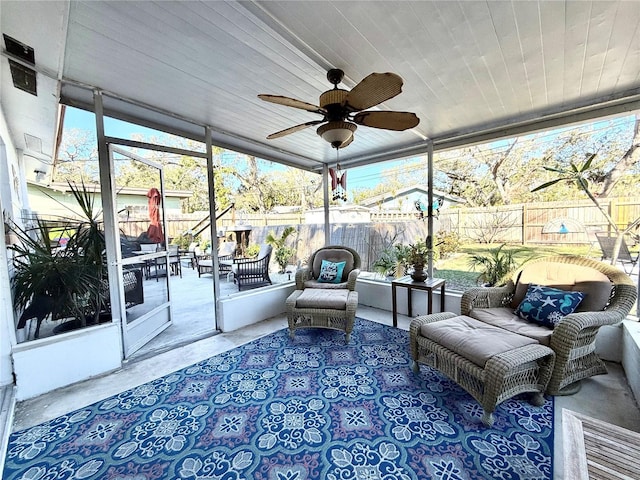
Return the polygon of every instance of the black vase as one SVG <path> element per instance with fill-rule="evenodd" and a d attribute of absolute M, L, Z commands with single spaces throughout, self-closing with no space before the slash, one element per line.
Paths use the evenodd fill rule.
<path fill-rule="evenodd" d="M 427 272 L 422 268 L 418 268 L 414 267 L 414 270 L 412 274 L 411 272 L 411 277 L 414 281 L 418 282 L 422 282 L 426 280 L 428 276 Z"/>

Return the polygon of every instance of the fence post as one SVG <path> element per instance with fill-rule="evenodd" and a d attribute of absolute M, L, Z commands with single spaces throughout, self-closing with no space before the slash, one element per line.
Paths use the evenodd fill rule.
<path fill-rule="evenodd" d="M 526 204 L 523 203 L 522 206 L 521 233 L 521 243 L 522 245 L 526 245 L 526 214 L 527 216 L 526 208 Z"/>
<path fill-rule="evenodd" d="M 616 198 L 611 198 L 609 204 L 609 214 L 612 219 L 617 227 L 620 228 L 621 224 L 620 215 L 618 203 Z M 624 226 L 623 229 L 625 228 Z"/>

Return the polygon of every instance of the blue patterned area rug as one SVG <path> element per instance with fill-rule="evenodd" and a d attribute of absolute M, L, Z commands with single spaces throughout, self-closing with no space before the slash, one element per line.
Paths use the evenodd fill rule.
<path fill-rule="evenodd" d="M 358 318 L 350 344 L 345 345 L 343 332 L 314 329 L 299 330 L 293 342 L 285 329 L 38 426 L 10 435 L 3 479 L 36 480 L 63 479 L 151 480 L 155 479 L 350 480 L 469 479 L 552 479 L 553 400 L 537 408 L 520 399 L 507 401 L 496 409 L 494 428 L 485 428 L 480 421 L 482 411 L 478 404 L 456 384 L 424 365 L 418 375 L 411 371 L 407 332 Z"/>

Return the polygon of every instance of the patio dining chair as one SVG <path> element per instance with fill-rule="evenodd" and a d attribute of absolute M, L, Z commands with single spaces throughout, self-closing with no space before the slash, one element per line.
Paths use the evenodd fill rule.
<path fill-rule="evenodd" d="M 169 259 L 168 270 L 167 267 L 167 259 L 164 257 L 155 258 L 149 262 L 149 268 L 154 267 L 156 281 L 159 281 L 159 277 L 164 276 L 169 274 L 174 275 L 179 275 L 182 279 L 182 272 L 179 253 L 178 245 L 169 245 Z"/>

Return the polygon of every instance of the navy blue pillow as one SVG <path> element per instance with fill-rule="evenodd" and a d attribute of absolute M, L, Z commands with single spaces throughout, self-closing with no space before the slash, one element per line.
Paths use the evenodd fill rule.
<path fill-rule="evenodd" d="M 520 318 L 552 328 L 556 326 L 563 317 L 573 312 L 584 298 L 585 294 L 577 291 L 566 291 L 550 287 L 532 284 L 528 288 L 524 298 L 515 311 Z"/>

